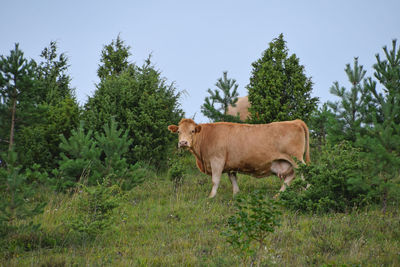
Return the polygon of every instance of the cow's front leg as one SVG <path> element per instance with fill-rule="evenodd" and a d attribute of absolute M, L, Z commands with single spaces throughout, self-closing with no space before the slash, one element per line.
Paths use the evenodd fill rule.
<path fill-rule="evenodd" d="M 216 194 L 219 186 L 220 180 L 222 173 L 224 164 L 225 163 L 221 160 L 216 159 L 211 161 L 212 176 L 212 180 L 213 186 L 211 191 L 209 195 L 209 198 L 211 198 L 215 197 Z"/>
<path fill-rule="evenodd" d="M 233 187 L 233 195 L 237 194 L 239 192 L 239 188 L 237 183 L 237 179 L 236 172 L 230 172 L 229 175 L 229 177 Z"/>

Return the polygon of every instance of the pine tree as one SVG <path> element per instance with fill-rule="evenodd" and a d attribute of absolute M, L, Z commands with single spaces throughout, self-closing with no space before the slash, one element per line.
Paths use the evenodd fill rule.
<path fill-rule="evenodd" d="M 227 79 L 227 71 L 223 72 L 223 77 L 218 79 L 215 85 L 218 88 L 213 90 L 208 89 L 209 96 L 205 98 L 205 102 L 201 108 L 202 113 L 213 121 L 239 121 L 239 119 L 233 116 L 226 114 L 228 109 L 230 105 L 234 107 L 238 99 L 238 94 L 237 90 L 238 86 L 235 79 Z M 213 105 L 218 103 L 221 107 L 217 108 Z"/>
<path fill-rule="evenodd" d="M 333 102 L 329 101 L 327 103 L 334 113 L 338 123 L 336 125 L 337 127 L 333 128 L 330 137 L 333 141 L 335 143 L 342 140 L 346 140 L 354 143 L 356 139 L 356 133 L 358 133 L 362 130 L 361 125 L 365 120 L 365 106 L 366 100 L 362 93 L 363 91 L 363 80 L 366 72 L 363 68 L 363 66 L 358 64 L 358 60 L 357 56 L 354 60 L 353 69 L 348 63 L 346 66 L 345 71 L 352 86 L 349 91 L 344 87 L 340 87 L 338 82 L 336 81 L 330 89 L 330 93 L 340 98 L 340 101 Z"/>
<path fill-rule="evenodd" d="M 374 167 L 376 174 L 381 180 L 383 209 L 386 210 L 388 198 L 398 196 L 400 192 L 400 185 L 398 181 L 400 174 L 400 49 L 396 45 L 396 40 L 392 41 L 392 48 L 389 52 L 386 46 L 383 48 L 386 59 L 381 60 L 379 54 L 376 55 L 377 62 L 373 67 L 375 71 L 374 75 L 382 87 L 381 93 L 376 89 L 377 83 L 370 78 L 366 82 L 363 94 L 365 98 L 371 100 L 366 104 L 369 116 L 366 125 L 366 134 L 362 135 L 358 135 L 358 145 L 362 146 L 366 151 L 366 156 L 372 158 L 376 164 Z"/>
<path fill-rule="evenodd" d="M 6 57 L 2 55 L 0 58 L 0 91 L 2 99 L 2 104 L 8 107 L 11 112 L 9 119 L 10 119 L 9 141 L 8 142 L 10 152 L 13 148 L 14 144 L 14 136 L 16 127 L 17 115 L 17 110 L 20 105 L 28 102 L 23 100 L 28 100 L 34 97 L 33 89 L 34 77 L 34 72 L 36 64 L 33 60 L 29 61 L 24 57 L 24 53 L 19 48 L 19 44 L 17 42 L 14 49 L 10 51 L 10 55 Z M 2 118 L 7 117 L 8 116 L 3 114 Z M 5 140 L 3 136 L 2 140 Z"/>
<path fill-rule="evenodd" d="M 267 123 L 277 121 L 300 119 L 307 121 L 316 107 L 318 99 L 311 97 L 312 87 L 312 81 L 304 73 L 304 66 L 300 65 L 299 60 L 294 53 L 290 57 L 282 33 L 269 44 L 269 48 L 264 51 L 261 58 L 252 63 L 252 72 L 249 85 L 247 87 L 249 94 L 251 121 L 254 123 Z"/>

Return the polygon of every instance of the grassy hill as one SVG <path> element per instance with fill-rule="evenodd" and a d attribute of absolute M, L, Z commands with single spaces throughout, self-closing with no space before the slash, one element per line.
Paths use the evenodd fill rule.
<path fill-rule="evenodd" d="M 196 170 L 190 170 L 181 186 L 176 191 L 172 182 L 167 179 L 167 175 L 150 173 L 148 179 L 142 184 L 117 198 L 118 206 L 112 210 L 110 227 L 92 237 L 77 234 L 69 227 L 73 218 L 85 218 L 81 210 L 83 192 L 79 190 L 71 195 L 56 194 L 49 191 L 42 191 L 38 197 L 46 199 L 48 203 L 43 214 L 36 217 L 35 222 L 41 224 L 40 234 L 20 233 L 9 240 L 11 244 L 0 261 L 0 266 L 237 266 L 250 264 L 243 263 L 237 252 L 232 249 L 220 232 L 226 228 L 227 219 L 233 212 L 233 200 L 229 179 L 224 175 L 216 199 L 207 199 L 211 184 L 211 179 Z M 323 215 L 300 214 L 282 208 L 281 224 L 269 237 L 262 256 L 263 263 L 270 266 L 400 266 L 400 216 L 398 208 L 392 207 L 384 216 L 378 207 L 369 207 L 363 210 L 357 210 L 347 214 L 334 213 Z M 256 189 L 266 188 L 271 197 L 279 190 L 280 182 L 276 177 L 260 179 L 239 175 L 239 184 L 242 193 L 249 193 Z"/>

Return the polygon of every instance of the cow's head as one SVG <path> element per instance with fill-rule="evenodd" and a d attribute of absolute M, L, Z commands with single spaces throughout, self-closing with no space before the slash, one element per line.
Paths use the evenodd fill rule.
<path fill-rule="evenodd" d="M 178 147 L 181 147 L 192 148 L 193 144 L 193 136 L 201 131 L 201 125 L 196 124 L 192 119 L 182 119 L 179 124 L 179 126 L 173 125 L 169 125 L 168 128 L 171 132 L 176 133 L 180 134 L 179 135 Z"/>

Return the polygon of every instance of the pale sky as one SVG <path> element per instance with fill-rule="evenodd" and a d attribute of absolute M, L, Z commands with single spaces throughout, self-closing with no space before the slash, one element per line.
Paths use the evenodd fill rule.
<path fill-rule="evenodd" d="M 381 53 L 384 45 L 391 47 L 392 38 L 400 40 L 400 0 L 373 1 L 369 0 L 271 1 L 233 1 L 206 0 L 198 1 L 154 1 L 106 1 L 2 0 L 0 12 L 2 20 L 0 27 L 0 55 L 7 55 L 17 41 L 27 57 L 39 60 L 40 51 L 52 41 L 58 41 L 59 52 L 65 52 L 69 59 L 69 72 L 80 104 L 84 105 L 88 96 L 92 96 L 97 82 L 97 72 L 102 47 L 120 35 L 127 45 L 131 46 L 131 62 L 141 65 L 151 52 L 154 64 L 169 82 L 174 82 L 178 90 L 188 92 L 180 101 L 187 118 L 195 115 L 196 122 L 207 122 L 200 109 L 209 88 L 215 89 L 214 84 L 224 71 L 228 71 L 228 77 L 238 80 L 240 96 L 247 95 L 246 87 L 251 73 L 251 63 L 259 59 L 271 40 L 283 33 L 290 54 L 295 53 L 314 83 L 313 96 L 319 97 L 322 103 L 333 97 L 328 92 L 334 81 L 339 81 L 341 85 L 349 87 L 344 70 L 345 64 L 352 63 L 355 56 L 367 71 L 367 76 L 371 76 L 376 53 Z"/>

